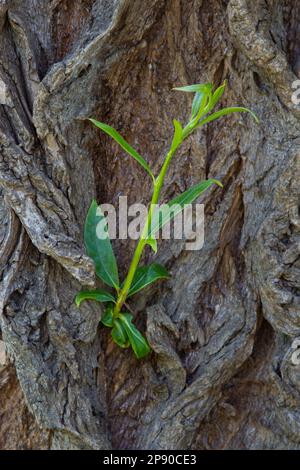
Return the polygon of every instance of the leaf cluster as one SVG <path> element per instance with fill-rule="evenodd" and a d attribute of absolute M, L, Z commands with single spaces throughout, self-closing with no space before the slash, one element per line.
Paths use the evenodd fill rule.
<path fill-rule="evenodd" d="M 155 177 L 148 163 L 115 129 L 108 125 L 93 119 L 89 119 L 93 124 L 109 136 L 128 154 L 135 159 L 152 179 L 153 191 L 151 203 L 149 208 L 147 221 L 137 246 L 126 278 L 120 283 L 117 264 L 108 233 L 107 222 L 96 201 L 92 201 L 86 218 L 84 232 L 84 240 L 87 254 L 94 262 L 96 275 L 112 290 L 95 289 L 91 290 L 83 290 L 77 294 L 75 301 L 78 308 L 84 300 L 92 300 L 107 304 L 101 320 L 102 325 L 111 329 L 111 336 L 114 342 L 122 348 L 131 347 L 137 358 L 144 358 L 150 351 L 150 347 L 146 339 L 140 332 L 133 323 L 133 316 L 126 311 L 122 311 L 127 299 L 132 297 L 143 289 L 156 281 L 170 278 L 168 271 L 162 266 L 157 263 L 139 266 L 141 256 L 146 245 L 150 245 L 154 252 L 157 253 L 157 241 L 155 237 L 160 229 L 184 209 L 185 204 L 191 204 L 206 190 L 214 184 L 223 187 L 217 179 L 207 179 L 196 184 L 167 203 L 171 210 L 160 214 L 153 210 L 153 206 L 157 205 L 164 180 L 165 175 L 173 156 L 183 142 L 190 134 L 204 125 L 227 115 L 238 112 L 247 112 L 259 123 L 257 116 L 250 110 L 244 107 L 229 107 L 214 111 L 225 91 L 226 81 L 220 86 L 214 90 L 212 83 L 198 84 L 175 88 L 175 90 L 194 94 L 189 121 L 184 128 L 179 121 L 174 120 L 174 132 L 169 151 L 165 158 L 159 175 Z M 103 228 L 99 235 L 99 227 Z"/>

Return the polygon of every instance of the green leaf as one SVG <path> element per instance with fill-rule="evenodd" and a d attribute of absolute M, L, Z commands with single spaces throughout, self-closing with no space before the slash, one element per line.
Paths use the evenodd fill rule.
<path fill-rule="evenodd" d="M 204 84 L 195 84 L 181 87 L 177 87 L 173 88 L 173 90 L 185 92 L 208 92 L 206 91 L 212 88 L 212 84 L 210 83 L 206 83 Z"/>
<path fill-rule="evenodd" d="M 175 119 L 173 120 L 174 128 L 174 136 L 171 144 L 170 151 L 170 152 L 174 152 L 175 150 L 180 144 L 182 142 L 183 130 L 180 122 Z"/>
<path fill-rule="evenodd" d="M 142 156 L 132 147 L 128 144 L 122 136 L 112 127 L 108 125 L 91 118 L 89 120 L 97 127 L 99 128 L 111 137 L 130 155 L 146 170 L 151 177 L 153 181 L 155 180 L 154 176 L 149 166 Z"/>
<path fill-rule="evenodd" d="M 112 328 L 113 326 L 113 309 L 110 305 L 110 307 L 107 307 L 101 319 L 101 323 L 108 327 Z"/>
<path fill-rule="evenodd" d="M 191 119 L 193 119 L 197 116 L 203 102 L 204 101 L 206 96 L 207 96 L 206 93 L 202 92 L 196 92 L 196 93 L 193 100 L 192 106 Z"/>
<path fill-rule="evenodd" d="M 197 114 L 193 117 L 191 119 L 183 131 L 183 138 L 185 138 L 192 133 L 195 128 L 197 125 L 201 117 L 206 114 L 206 110 L 208 106 L 211 99 L 211 92 L 212 91 L 208 90 L 204 93 L 203 94 L 203 98 L 198 109 L 197 110 Z M 193 110 L 192 113 L 193 115 Z"/>
<path fill-rule="evenodd" d="M 170 210 L 160 213 L 158 209 L 153 215 L 150 228 L 149 227 L 148 237 L 154 237 L 156 232 L 167 223 L 169 222 L 178 214 L 183 210 L 185 204 L 190 204 L 196 200 L 201 194 L 213 184 L 217 184 L 221 187 L 223 187 L 221 183 L 217 180 L 213 179 L 208 179 L 197 184 L 193 186 L 172 200 L 167 204 Z"/>
<path fill-rule="evenodd" d="M 157 240 L 154 238 L 148 238 L 146 241 L 146 245 L 147 243 L 150 247 L 151 245 L 152 250 L 156 253 L 157 253 Z"/>
<path fill-rule="evenodd" d="M 223 95 L 227 84 L 227 83 L 226 79 L 223 84 L 215 90 L 213 94 L 210 102 L 208 108 L 207 112 L 208 112 L 215 107 L 218 102 L 219 102 Z"/>
<path fill-rule="evenodd" d="M 183 132 L 183 138 L 186 138 L 193 130 L 204 111 L 207 106 L 207 101 L 209 101 L 210 103 L 213 85 L 210 83 L 203 84 L 198 84 L 181 87 L 174 88 L 174 90 L 186 92 L 194 92 L 195 96 L 193 100 L 191 117 L 190 121 L 186 127 Z"/>
<path fill-rule="evenodd" d="M 105 225 L 105 218 L 95 200 L 93 200 L 89 209 L 86 219 L 84 231 L 84 240 L 87 253 L 94 261 L 96 274 L 108 285 L 117 289 L 119 288 L 119 281 L 117 265 L 107 230 L 107 222 Z M 97 235 L 97 227 L 100 221 L 103 227 L 104 227 L 100 234 Z"/>
<path fill-rule="evenodd" d="M 156 263 L 154 263 L 147 266 L 144 266 L 137 268 L 129 291 L 127 297 L 129 297 L 135 294 L 142 289 L 156 281 L 160 279 L 168 279 L 171 277 L 167 270 L 162 266 Z"/>
<path fill-rule="evenodd" d="M 139 331 L 132 323 L 132 315 L 126 313 L 122 313 L 124 314 L 119 314 L 119 318 L 126 331 L 129 340 L 133 350 L 135 354 L 138 359 L 145 357 L 151 350 L 149 345 L 147 341 Z"/>
<path fill-rule="evenodd" d="M 255 113 L 248 109 L 249 108 L 239 107 L 231 107 L 227 108 L 224 108 L 210 115 L 198 123 L 197 127 L 203 126 L 203 125 L 213 121 L 223 116 L 237 112 L 247 112 L 251 114 L 251 115 L 258 124 L 259 120 Z"/>
<path fill-rule="evenodd" d="M 100 302 L 116 302 L 115 299 L 112 294 L 109 293 L 104 290 L 97 289 L 95 290 L 85 290 L 81 291 L 76 295 L 75 300 L 77 307 L 79 307 L 82 301 L 87 300 L 94 300 Z"/>
<path fill-rule="evenodd" d="M 130 343 L 127 332 L 125 327 L 122 323 L 120 319 L 115 319 L 113 323 L 113 327 L 111 333 L 113 340 L 117 345 L 123 348 L 127 348 L 130 344 Z"/>

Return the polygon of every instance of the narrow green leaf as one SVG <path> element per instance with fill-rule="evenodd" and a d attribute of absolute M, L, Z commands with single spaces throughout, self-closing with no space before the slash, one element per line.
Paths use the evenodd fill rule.
<path fill-rule="evenodd" d="M 184 130 L 184 138 L 191 133 L 193 129 L 202 115 L 203 111 L 207 104 L 207 101 L 210 101 L 211 97 L 212 89 L 213 85 L 210 83 L 203 84 L 198 84 L 181 87 L 177 87 L 172 90 L 195 93 L 195 96 L 193 100 L 192 108 L 191 119 L 189 123 Z"/>
<path fill-rule="evenodd" d="M 99 128 L 111 137 L 130 155 L 146 170 L 151 177 L 154 182 L 154 178 L 155 179 L 153 174 L 148 164 L 144 159 L 134 148 L 130 146 L 120 134 L 112 127 L 104 123 L 98 121 L 94 119 L 90 118 L 89 120 L 97 127 Z"/>
<path fill-rule="evenodd" d="M 170 151 L 173 152 L 180 144 L 182 142 L 183 130 L 180 122 L 175 119 L 173 120 L 174 128 L 174 134 L 173 139 L 171 145 Z"/>
<path fill-rule="evenodd" d="M 101 319 L 101 323 L 108 327 L 112 328 L 113 326 L 113 309 L 110 305 L 110 307 L 107 307 Z"/>
<path fill-rule="evenodd" d="M 204 93 L 203 94 L 203 98 L 198 109 L 197 110 L 197 114 L 192 118 L 183 131 L 183 138 L 185 138 L 190 134 L 191 134 L 197 125 L 201 117 L 206 114 L 207 106 L 208 108 L 211 98 L 211 92 L 212 91 L 208 90 Z"/>
<path fill-rule="evenodd" d="M 157 240 L 154 238 L 148 238 L 146 241 L 146 245 L 147 243 L 150 247 L 151 245 L 152 250 L 156 253 L 157 253 Z"/>
<path fill-rule="evenodd" d="M 137 268 L 129 291 L 127 297 L 129 297 L 135 294 L 142 289 L 156 281 L 160 279 L 168 279 L 171 277 L 167 270 L 162 266 L 156 263 L 154 263 L 147 266 L 144 266 Z"/>
<path fill-rule="evenodd" d="M 145 357 L 151 350 L 149 345 L 147 341 L 135 326 L 132 322 L 132 315 L 127 313 L 119 314 L 119 318 L 123 325 L 126 331 L 129 340 L 133 350 L 135 354 L 138 359 Z"/>
<path fill-rule="evenodd" d="M 202 116 L 206 114 L 210 102 L 212 98 L 212 84 L 205 84 L 202 91 L 196 92 L 193 102 L 192 107 L 191 117 L 189 122 L 183 131 L 183 139 L 184 139 L 193 132 L 198 123 Z"/>
<path fill-rule="evenodd" d="M 107 229 L 107 224 L 105 218 L 95 200 L 93 200 L 89 209 L 86 219 L 84 231 L 84 240 L 87 253 L 94 261 L 96 274 L 107 284 L 112 287 L 118 290 L 119 284 L 119 280 L 116 260 L 112 248 Z M 99 231 L 99 227 L 103 229 Z M 98 234 L 97 231 L 97 226 L 98 228 Z"/>
<path fill-rule="evenodd" d="M 231 107 L 227 108 L 224 108 L 210 115 L 198 123 L 197 127 L 203 126 L 203 125 L 213 121 L 223 116 L 237 112 L 247 112 L 251 114 L 251 115 L 258 124 L 259 120 L 255 113 L 248 109 L 243 107 Z"/>
<path fill-rule="evenodd" d="M 81 291 L 76 295 L 75 300 L 77 307 L 79 307 L 82 301 L 87 300 L 94 300 L 100 302 L 116 302 L 115 299 L 112 294 L 109 293 L 104 290 L 97 289 L 92 291 L 86 290 Z"/>
<path fill-rule="evenodd" d="M 116 344 L 122 348 L 126 348 L 129 347 L 130 343 L 125 325 L 123 325 L 120 319 L 115 319 L 113 323 L 113 327 L 111 333 L 113 340 Z"/>
<path fill-rule="evenodd" d="M 197 115 L 204 97 L 206 95 L 202 92 L 196 92 L 193 101 L 192 106 L 191 119 L 192 119 Z"/>
<path fill-rule="evenodd" d="M 173 88 L 173 90 L 185 92 L 195 92 L 193 93 L 206 91 L 212 88 L 212 84 L 210 83 L 206 83 L 204 84 L 195 84 L 181 87 L 177 87 Z"/>
<path fill-rule="evenodd" d="M 220 100 L 221 99 L 223 95 L 227 84 L 226 79 L 223 84 L 215 90 L 212 96 L 206 112 L 208 112 L 213 109 Z"/>
<path fill-rule="evenodd" d="M 148 237 L 154 237 L 156 232 L 167 223 L 169 222 L 178 214 L 183 210 L 185 204 L 190 204 L 196 200 L 201 194 L 213 184 L 217 184 L 221 187 L 223 187 L 221 183 L 217 180 L 213 179 L 208 179 L 197 184 L 193 186 L 169 202 L 167 205 L 169 207 L 169 211 L 165 211 L 161 213 L 157 210 L 153 215 L 151 225 L 148 233 Z"/>

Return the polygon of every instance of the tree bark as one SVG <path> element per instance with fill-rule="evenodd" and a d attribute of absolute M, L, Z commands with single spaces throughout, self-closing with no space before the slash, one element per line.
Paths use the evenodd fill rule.
<path fill-rule="evenodd" d="M 41 430 L 37 424 L 33 416 L 29 411 L 12 365 L 0 366 L 0 449 L 11 450 L 44 449 L 48 449 L 49 445 L 49 439 L 50 433 L 46 430 Z"/>
<path fill-rule="evenodd" d="M 117 449 L 300 448 L 300 368 L 292 364 L 293 340 L 300 336 L 299 296 L 299 245 L 300 109 L 291 102 L 292 86 L 300 70 L 299 5 L 292 0 L 41 0 L 1 0 L 0 5 L 0 145 L 0 212 L 1 268 L 0 317 L 2 336 L 29 408 L 54 449 Z M 169 144 L 173 117 L 185 123 L 189 115 L 190 96 L 170 91 L 173 86 L 211 81 L 218 86 L 225 78 L 229 82 L 221 105 L 247 105 L 262 119 L 259 127 L 246 115 L 234 115 L 203 128 L 185 143 L 168 174 L 163 199 L 174 196 L 199 180 L 212 177 L 222 180 L 225 189 L 211 189 L 202 199 L 205 205 L 205 243 L 201 252 L 184 251 L 184 241 L 160 241 L 157 260 L 170 268 L 172 280 L 149 288 L 131 304 L 137 315 L 136 323 L 145 333 L 153 350 L 151 357 L 138 362 L 130 351 L 115 347 L 106 331 L 99 327 L 100 307 L 87 301 L 78 310 L 72 299 L 81 286 L 94 286 L 93 262 L 85 255 L 82 236 L 85 215 L 93 196 L 100 202 L 115 203 L 120 195 L 128 195 L 130 202 L 148 203 L 151 189 L 138 165 L 86 121 L 90 115 L 111 124 L 142 153 L 157 173 Z M 122 274 L 126 273 L 134 242 L 119 241 L 114 244 Z"/>

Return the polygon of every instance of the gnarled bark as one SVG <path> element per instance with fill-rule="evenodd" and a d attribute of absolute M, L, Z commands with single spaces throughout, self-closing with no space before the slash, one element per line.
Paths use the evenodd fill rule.
<path fill-rule="evenodd" d="M 7 0 L 0 3 L 1 52 L 0 71 L 0 152 L 1 328 L 7 351 L 12 358 L 25 399 L 39 426 L 51 434 L 51 448 L 144 448 L 148 449 L 207 448 L 300 448 L 299 407 L 300 390 L 299 367 L 291 362 L 293 340 L 300 336 L 299 297 L 299 108 L 291 102 L 292 84 L 299 72 L 299 7 L 291 0 L 147 0 L 77 0 Z M 95 285 L 93 265 L 84 252 L 82 230 L 86 212 L 93 195 L 101 202 L 116 202 L 119 195 L 128 195 L 130 202 L 148 202 L 150 187 L 140 168 L 110 141 L 87 123 L 86 117 L 94 116 L 113 125 L 146 157 L 156 173 L 167 150 L 174 117 L 184 122 L 189 116 L 190 97 L 169 91 L 175 85 L 211 81 L 217 85 L 225 79 L 229 82 L 222 105 L 245 104 L 261 117 L 261 125 L 255 125 L 247 115 L 234 115 L 208 126 L 187 140 L 168 174 L 163 198 L 171 197 L 201 179 L 214 176 L 222 181 L 225 189 L 211 189 L 204 197 L 206 216 L 205 245 L 200 252 L 185 252 L 183 241 L 160 242 L 158 260 L 167 265 L 174 277 L 168 282 L 148 289 L 132 305 L 137 315 L 137 324 L 143 329 L 154 351 L 149 358 L 138 362 L 128 350 L 121 351 L 99 327 L 100 307 L 87 301 L 78 310 L 72 301 L 80 286 Z M 120 241 L 114 243 L 122 273 L 127 269 L 134 242 Z"/>

